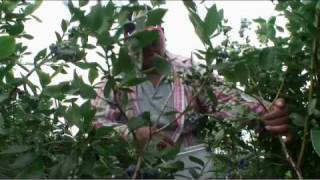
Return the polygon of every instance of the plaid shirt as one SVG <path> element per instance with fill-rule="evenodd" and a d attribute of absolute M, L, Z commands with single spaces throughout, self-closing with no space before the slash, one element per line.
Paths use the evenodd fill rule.
<path fill-rule="evenodd" d="M 264 107 L 256 100 L 248 96 L 236 89 L 232 89 L 223 85 L 214 87 L 213 92 L 219 104 L 215 109 L 218 111 L 212 112 L 214 116 L 223 119 L 229 117 L 233 117 L 237 116 L 237 111 L 234 111 L 230 106 L 242 105 L 248 107 L 253 112 L 259 114 L 264 113 Z M 103 95 L 105 82 L 101 82 L 100 87 L 97 92 L 97 98 L 91 102 L 96 109 L 95 119 L 94 124 L 96 128 L 104 126 L 113 126 L 117 131 L 126 135 L 128 134 L 128 129 L 126 125 L 126 121 L 123 117 L 118 107 L 114 104 L 107 101 Z M 185 114 L 183 113 L 188 105 L 193 93 L 190 87 L 186 86 L 179 77 L 174 75 L 174 79 L 172 84 L 173 90 L 173 102 L 176 113 L 176 129 L 172 134 L 171 138 L 173 142 L 177 142 L 179 138 L 183 138 L 186 146 L 191 145 L 192 143 L 192 133 L 182 134 L 185 127 Z M 136 87 L 132 87 L 130 93 L 128 93 L 129 100 L 128 107 L 123 108 L 127 117 L 129 119 L 138 115 L 142 112 L 138 104 L 137 98 L 138 92 Z M 186 70 L 192 66 L 192 62 L 190 59 L 175 55 L 167 52 L 167 59 L 172 65 L 174 74 L 177 72 Z M 206 97 L 200 96 L 197 100 L 197 107 L 201 108 L 206 107 L 208 102 Z M 121 102 L 121 98 L 113 94 L 112 97 L 113 101 Z"/>

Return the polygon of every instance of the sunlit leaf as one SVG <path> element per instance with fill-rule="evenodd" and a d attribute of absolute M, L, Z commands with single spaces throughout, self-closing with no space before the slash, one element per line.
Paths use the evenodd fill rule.
<path fill-rule="evenodd" d="M 147 17 L 146 26 L 151 26 L 160 25 L 162 22 L 163 17 L 165 14 L 167 10 L 165 9 L 157 8 L 159 9 L 156 9 L 152 10 L 147 13 Z"/>
<path fill-rule="evenodd" d="M 66 32 L 68 24 L 66 20 L 63 19 L 61 22 L 61 28 L 63 32 Z"/>
<path fill-rule="evenodd" d="M 15 36 L 20 34 L 24 31 L 24 27 L 23 23 L 19 22 L 18 22 L 13 25 L 8 26 L 7 29 L 8 33 L 12 36 Z"/>
<path fill-rule="evenodd" d="M 196 5 L 193 0 L 183 0 L 184 5 L 190 10 L 195 11 L 197 11 L 196 6 Z"/>
<path fill-rule="evenodd" d="M 166 75 L 170 74 L 171 70 L 171 66 L 169 62 L 165 59 L 160 57 L 156 57 L 155 61 L 154 59 L 154 63 L 155 69 L 156 69 L 158 73 L 165 75 Z"/>
<path fill-rule="evenodd" d="M 150 1 L 153 7 L 154 6 L 159 6 L 163 4 L 165 4 L 165 0 L 150 0 Z"/>
<path fill-rule="evenodd" d="M 87 5 L 89 2 L 89 0 L 79 0 L 79 6 L 81 7 Z"/>
<path fill-rule="evenodd" d="M 20 179 L 24 178 L 29 179 L 40 179 L 42 177 L 43 173 L 43 165 L 41 161 L 40 160 L 38 161 L 33 162 L 30 166 L 25 169 L 21 171 L 20 172 L 15 178 Z"/>
<path fill-rule="evenodd" d="M 219 13 L 215 4 L 213 5 L 209 8 L 205 18 L 204 21 L 206 28 L 207 36 L 211 36 L 213 32 L 217 29 L 218 25 L 222 19 L 220 17 Z"/>
<path fill-rule="evenodd" d="M 0 60 L 1 60 L 8 57 L 14 53 L 15 51 L 16 46 L 15 39 L 14 37 L 10 36 L 0 36 Z"/>
<path fill-rule="evenodd" d="M 29 150 L 30 148 L 30 146 L 24 145 L 12 145 L 10 146 L 4 150 L 0 152 L 0 155 L 4 155 L 11 154 L 21 153 Z"/>
<path fill-rule="evenodd" d="M 91 85 L 98 76 L 98 72 L 97 69 L 93 68 L 89 70 L 89 83 L 90 81 Z"/>
<path fill-rule="evenodd" d="M 33 4 L 28 5 L 25 9 L 24 13 L 26 14 L 24 15 L 29 15 L 31 14 L 40 7 L 43 1 L 44 0 L 37 0 L 33 2 Z"/>
<path fill-rule="evenodd" d="M 50 83 L 51 81 L 50 75 L 47 73 L 46 73 L 39 69 L 36 70 L 36 71 L 38 75 L 41 85 L 44 86 Z"/>
<path fill-rule="evenodd" d="M 318 155 L 320 158 L 320 140 L 319 142 L 320 136 L 320 129 L 312 129 L 310 133 L 311 133 L 311 139 L 313 147 L 315 151 Z"/>

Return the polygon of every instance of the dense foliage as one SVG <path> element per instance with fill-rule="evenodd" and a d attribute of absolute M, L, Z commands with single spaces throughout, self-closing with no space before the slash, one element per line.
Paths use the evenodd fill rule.
<path fill-rule="evenodd" d="M 116 91 L 130 91 L 129 87 L 145 81 L 145 74 L 139 70 L 142 47 L 147 45 L 157 38 L 157 33 L 144 30 L 144 26 L 160 24 L 166 12 L 161 6 L 166 1 L 158 0 L 150 0 L 153 9 L 135 20 L 137 33 L 126 42 L 123 36 L 124 29 L 131 27 L 127 17 L 133 11 L 142 10 L 146 7 L 133 0 L 127 5 L 119 5 L 111 1 L 99 1 L 86 12 L 89 0 L 68 1 L 67 5 L 72 18 L 61 22 L 62 34 L 56 33 L 57 41 L 35 55 L 32 63 L 25 60 L 32 55 L 28 51 L 28 44 L 21 43 L 21 39 L 29 39 L 31 43 L 33 38 L 23 24 L 31 18 L 42 21 L 32 13 L 41 6 L 42 1 L 27 2 L 18 0 L 1 0 L 0 5 L 0 178 L 112 178 L 151 177 L 150 173 L 158 173 L 159 178 L 172 177 L 172 173 L 183 168 L 183 163 L 171 161 L 179 151 L 178 147 L 159 151 L 156 140 L 151 142 L 147 148 L 142 148 L 134 142 L 126 142 L 111 128 L 106 127 L 94 130 L 92 124 L 95 111 L 89 101 L 97 96 L 95 90 L 100 82 L 107 79 L 104 94 L 107 99 Z M 191 1 L 184 1 L 190 20 L 204 45 L 204 50 L 195 50 L 194 55 L 204 63 L 198 67 L 194 67 L 188 75 L 181 74 L 187 83 L 198 85 L 214 104 L 215 99 L 210 90 L 217 82 L 211 77 L 214 69 L 225 78 L 227 86 L 236 88 L 239 82 L 247 94 L 272 102 L 277 97 L 284 97 L 288 102 L 291 114 L 291 129 L 294 135 L 294 141 L 283 148 L 280 140 L 258 128 L 247 127 L 250 123 L 260 127 L 259 118 L 240 106 L 232 107 L 239 112 L 239 117 L 218 122 L 209 114 L 206 121 L 202 122 L 199 127 L 200 136 L 206 140 L 214 152 L 215 176 L 221 178 L 296 178 L 299 170 L 304 178 L 317 178 L 319 174 L 320 139 L 319 84 L 320 79 L 319 58 L 320 1 L 304 1 L 294 0 L 277 2 L 275 7 L 280 16 L 284 16 L 288 21 L 285 27 L 277 26 L 275 16 L 268 19 L 257 18 L 253 21 L 259 25 L 257 32 L 261 46 L 257 47 L 252 46 L 245 32 L 250 28 L 250 22 L 244 19 L 238 35 L 245 39 L 244 43 L 230 41 L 229 34 L 231 29 L 224 20 L 223 12 L 214 5 L 208 8 L 206 16 L 202 18 L 198 15 L 196 4 Z M 128 128 L 132 131 L 150 122 L 150 114 L 144 114 L 131 120 Z M 195 157 L 190 157 L 191 161 L 198 163 L 199 167 L 189 171 L 194 178 L 199 177 L 202 172 L 203 162 Z M 162 73 L 169 73 L 170 64 L 160 58 L 155 68 Z M 57 82 L 56 77 L 61 74 L 73 74 L 72 80 Z M 89 51 L 95 51 L 102 58 L 95 61 L 86 58 Z M 216 36 L 226 37 L 221 45 L 214 47 L 211 43 Z M 82 70 L 85 77 L 75 71 L 69 72 L 72 67 Z M 288 31 L 288 36 L 279 36 L 278 32 Z M 124 106 L 129 102 L 124 99 L 119 105 Z M 128 56 L 128 49 L 137 56 Z M 75 133 L 72 129 L 75 125 L 79 130 Z M 138 174 L 134 170 L 141 170 Z"/>

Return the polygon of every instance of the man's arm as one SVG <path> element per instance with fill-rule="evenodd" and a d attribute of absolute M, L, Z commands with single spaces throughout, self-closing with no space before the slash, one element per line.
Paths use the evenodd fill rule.
<path fill-rule="evenodd" d="M 214 111 L 213 115 L 218 118 L 223 119 L 228 117 L 232 117 L 237 118 L 239 115 L 236 109 L 231 107 L 239 106 L 243 106 L 246 108 L 262 117 L 262 120 L 265 126 L 265 128 L 268 132 L 286 137 L 285 142 L 290 141 L 292 137 L 291 133 L 289 131 L 289 115 L 287 105 L 283 99 L 278 99 L 272 104 L 266 101 L 263 101 L 263 104 L 256 99 L 246 94 L 239 90 L 228 87 L 221 83 L 222 84 L 213 88 L 213 92 L 217 100 L 217 104 Z M 199 97 L 200 106 L 208 108 L 210 105 L 208 98 L 203 96 Z M 264 105 L 268 106 L 269 109 L 265 109 Z"/>
<path fill-rule="evenodd" d="M 91 102 L 92 106 L 96 111 L 94 119 L 93 125 L 95 129 L 106 126 L 111 127 L 112 127 L 121 135 L 126 138 L 126 137 L 128 133 L 128 129 L 126 124 L 127 123 L 122 120 L 121 119 L 121 111 L 120 111 L 118 106 L 113 101 L 111 102 L 107 100 L 104 96 L 104 90 L 105 82 L 101 82 L 97 91 L 97 97 Z M 113 99 L 114 101 L 115 97 L 113 94 L 111 97 L 112 101 Z"/>

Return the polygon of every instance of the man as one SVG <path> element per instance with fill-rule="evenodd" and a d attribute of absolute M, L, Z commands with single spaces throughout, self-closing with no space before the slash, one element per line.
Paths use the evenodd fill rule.
<path fill-rule="evenodd" d="M 178 144 L 182 144 L 182 151 L 188 151 L 194 147 L 202 150 L 201 141 L 193 136 L 196 130 L 188 120 L 185 110 L 190 105 L 194 111 L 208 111 L 220 118 L 234 115 L 226 109 L 216 113 L 205 96 L 198 94 L 182 82 L 181 78 L 174 75 L 179 71 L 184 71 L 192 66 L 190 59 L 174 55 L 166 51 L 164 31 L 161 26 L 153 26 L 145 28 L 150 31 L 156 31 L 159 35 L 159 39 L 143 49 L 143 53 L 142 70 L 147 70 L 146 74 L 148 81 L 142 83 L 132 88 L 132 92 L 129 95 L 129 103 L 128 107 L 118 107 L 121 102 L 121 95 L 114 94 L 115 105 L 105 101 L 103 95 L 103 86 L 98 92 L 98 98 L 92 103 L 97 108 L 95 127 L 108 126 L 112 126 L 123 135 L 125 139 L 129 139 L 130 135 L 126 123 L 131 118 L 139 115 L 144 112 L 150 112 L 151 116 L 152 128 L 148 127 L 142 127 L 134 131 L 135 138 L 139 143 L 144 144 L 154 137 L 161 135 L 164 146 L 170 146 Z M 222 86 L 212 89 L 219 103 L 232 104 L 232 105 L 241 104 L 245 106 L 255 113 L 262 115 L 266 130 L 276 135 L 287 136 L 286 142 L 290 140 L 291 136 L 288 130 L 288 125 L 289 119 L 286 105 L 283 99 L 276 100 L 272 106 L 270 112 L 266 112 L 260 103 L 236 90 L 229 89 L 225 87 Z M 174 79 L 172 83 L 168 82 L 166 76 L 162 75 L 153 68 L 158 55 L 164 58 L 172 65 L 172 72 Z M 195 155 L 203 159 L 205 155 L 210 154 L 206 151 L 200 151 Z M 180 160 L 187 161 L 187 158 L 181 156 Z M 177 114 L 163 115 L 173 111 Z M 129 36 L 130 32 L 126 32 L 126 36 Z"/>

